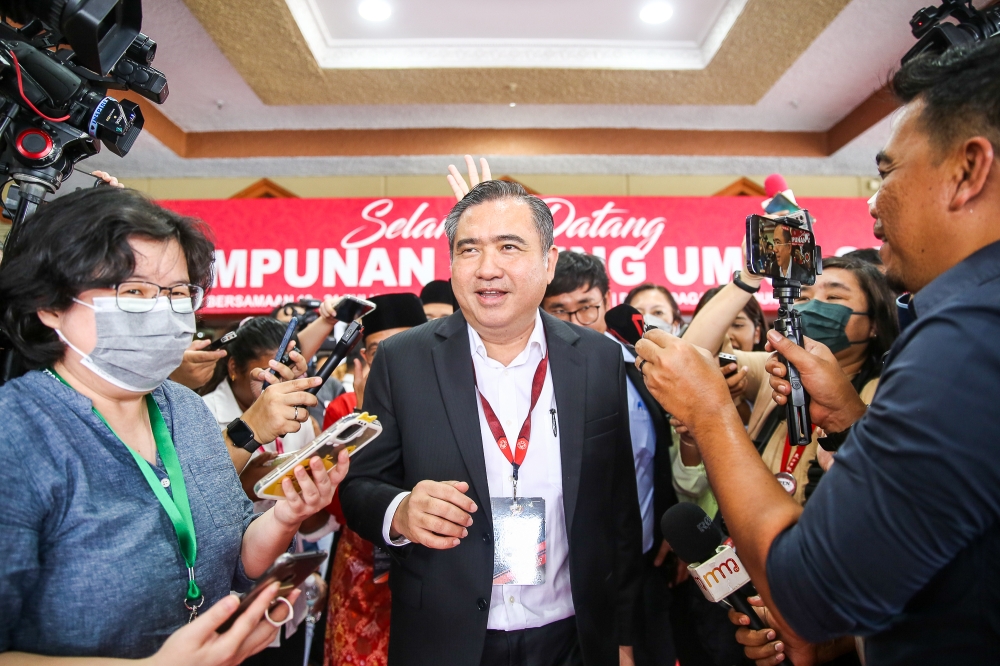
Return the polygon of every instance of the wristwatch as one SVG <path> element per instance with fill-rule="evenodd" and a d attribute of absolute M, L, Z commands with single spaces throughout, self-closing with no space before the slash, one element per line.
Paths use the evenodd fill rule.
<path fill-rule="evenodd" d="M 736 270 L 733 275 L 733 283 L 738 287 L 748 293 L 753 294 L 757 293 L 760 289 L 760 284 L 754 287 L 746 283 L 741 280 L 741 270 Z"/>
<path fill-rule="evenodd" d="M 226 431 L 234 445 L 252 453 L 258 449 L 262 445 L 256 441 L 254 431 L 240 418 L 236 418 L 226 426 Z"/>

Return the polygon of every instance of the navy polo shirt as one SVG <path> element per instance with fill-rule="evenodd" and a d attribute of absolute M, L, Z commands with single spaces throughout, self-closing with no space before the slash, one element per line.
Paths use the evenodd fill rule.
<path fill-rule="evenodd" d="M 893 345 L 877 393 L 866 415 L 858 422 L 796 524 L 773 541 L 767 560 L 767 574 L 775 604 L 795 631 L 814 643 L 849 634 L 866 636 L 868 666 L 927 664 L 1000 664 L 1000 660 L 1000 438 L 1000 243 L 992 243 L 940 276 L 914 297 L 915 320 Z"/>

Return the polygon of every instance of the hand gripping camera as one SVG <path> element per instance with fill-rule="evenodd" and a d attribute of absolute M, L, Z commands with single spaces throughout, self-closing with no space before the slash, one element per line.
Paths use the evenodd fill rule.
<path fill-rule="evenodd" d="M 802 347 L 802 328 L 799 314 L 793 309 L 793 304 L 801 295 L 801 286 L 814 284 L 816 275 L 822 272 L 821 248 L 816 246 L 812 226 L 812 219 L 807 210 L 799 210 L 784 216 L 768 217 L 753 214 L 746 218 L 746 243 L 748 254 L 748 270 L 755 275 L 770 278 L 780 306 L 774 328 L 798 345 Z M 786 407 L 789 440 L 792 445 L 803 446 L 811 443 L 812 429 L 809 413 L 809 397 L 801 383 L 798 371 L 793 364 L 782 358 L 787 368 L 791 390 Z"/>

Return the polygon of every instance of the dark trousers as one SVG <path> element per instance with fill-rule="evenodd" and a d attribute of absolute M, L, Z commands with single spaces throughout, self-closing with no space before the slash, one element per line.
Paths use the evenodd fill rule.
<path fill-rule="evenodd" d="M 481 666 L 582 666 L 582 658 L 577 633 L 575 617 L 570 617 L 541 627 L 515 631 L 487 630 L 481 662 Z"/>
<path fill-rule="evenodd" d="M 672 625 L 678 658 L 681 666 L 752 666 L 753 662 L 745 658 L 742 647 L 735 640 L 736 627 L 729 622 L 726 607 L 707 601 L 692 578 L 672 589 L 671 613 Z"/>
<path fill-rule="evenodd" d="M 642 608 L 637 635 L 638 639 L 633 648 L 636 666 L 675 666 L 677 658 L 671 624 L 670 608 L 672 591 L 668 584 L 668 576 L 674 572 L 669 569 L 670 559 L 664 566 L 669 568 L 655 567 L 653 563 L 658 548 L 654 547 L 651 551 L 645 554 L 642 590 Z"/>

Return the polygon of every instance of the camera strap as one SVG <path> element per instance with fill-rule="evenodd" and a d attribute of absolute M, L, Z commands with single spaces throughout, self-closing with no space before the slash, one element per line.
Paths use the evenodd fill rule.
<path fill-rule="evenodd" d="M 199 609 L 204 602 L 204 598 L 196 582 L 194 569 L 197 555 L 197 546 L 194 525 L 182 470 L 171 436 L 158 406 L 151 394 L 145 394 L 145 402 L 157 451 L 167 472 L 167 478 L 162 480 L 158 478 L 147 461 L 131 447 L 127 446 L 96 408 L 92 408 L 93 412 L 115 436 L 132 456 L 148 484 L 170 519 L 177 537 L 180 552 L 187 567 L 188 581 L 183 605 L 190 611 L 189 622 L 193 621 Z M 45 370 L 65 385 L 72 388 L 53 368 Z M 167 493 L 168 486 L 173 495 Z"/>

